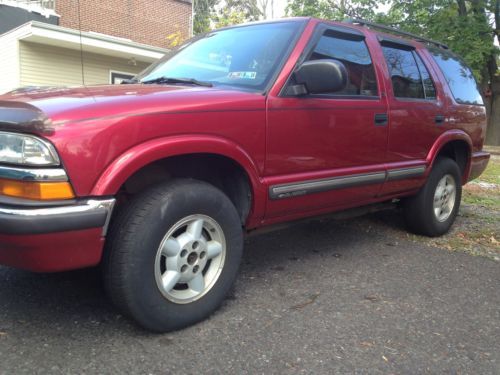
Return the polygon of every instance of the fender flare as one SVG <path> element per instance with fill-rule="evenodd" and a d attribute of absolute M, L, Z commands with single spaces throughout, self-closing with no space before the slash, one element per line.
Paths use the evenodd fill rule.
<path fill-rule="evenodd" d="M 136 172 L 149 164 L 162 159 L 181 155 L 206 153 L 215 154 L 229 158 L 242 167 L 249 177 L 251 187 L 254 198 L 251 216 L 262 216 L 265 210 L 265 198 L 266 190 L 260 181 L 257 165 L 242 147 L 231 141 L 223 138 L 200 134 L 194 135 L 190 134 L 157 138 L 139 144 L 129 149 L 116 158 L 99 177 L 91 191 L 92 196 L 110 196 L 115 195 L 128 178 Z"/>
<path fill-rule="evenodd" d="M 461 130 L 456 129 L 452 130 L 449 130 L 441 134 L 434 143 L 431 148 L 426 158 L 426 164 L 428 165 L 428 169 L 429 173 L 433 166 L 437 156 L 444 147 L 449 143 L 453 141 L 464 141 L 468 146 L 469 156 L 468 154 L 467 163 L 465 167 L 464 174 L 462 177 L 464 183 L 466 182 L 470 173 L 472 150 L 473 150 L 472 141 L 469 135 L 465 132 Z"/>

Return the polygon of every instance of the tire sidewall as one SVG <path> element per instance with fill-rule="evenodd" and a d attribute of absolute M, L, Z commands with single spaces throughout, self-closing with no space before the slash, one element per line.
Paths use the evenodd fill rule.
<path fill-rule="evenodd" d="M 448 158 L 441 158 L 436 161 L 435 165 L 430 174 L 425 189 L 426 189 L 424 203 L 425 217 L 431 225 L 431 230 L 434 235 L 440 235 L 446 233 L 454 222 L 459 210 L 461 199 L 462 184 L 460 172 L 457 164 L 452 160 Z M 434 212 L 434 197 L 439 181 L 447 174 L 451 175 L 454 180 L 456 188 L 455 201 L 453 209 L 449 217 L 444 221 L 439 221 Z"/>
<path fill-rule="evenodd" d="M 176 184 L 166 185 L 158 205 L 148 208 L 140 232 L 136 234 L 130 245 L 128 284 L 130 301 L 128 305 L 132 316 L 147 328 L 154 330 L 170 330 L 184 327 L 203 319 L 218 307 L 231 287 L 238 271 L 242 250 L 242 233 L 240 220 L 233 205 L 223 193 L 211 185 L 196 181 L 177 181 Z M 226 242 L 226 255 L 222 270 L 216 282 L 206 294 L 199 299 L 187 304 L 178 304 L 169 300 L 163 296 L 157 285 L 155 277 L 155 260 L 161 242 L 166 234 L 179 220 L 194 214 L 202 214 L 210 217 L 218 223 L 222 229 Z"/>

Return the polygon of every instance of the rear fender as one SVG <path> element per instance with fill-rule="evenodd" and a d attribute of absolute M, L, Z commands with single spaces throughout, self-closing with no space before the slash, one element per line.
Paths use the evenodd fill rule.
<path fill-rule="evenodd" d="M 471 167 L 472 141 L 469 135 L 463 131 L 455 129 L 447 131 L 440 135 L 431 148 L 428 154 L 426 159 L 426 163 L 428 166 L 427 171 L 427 175 L 429 174 L 433 167 L 437 157 L 443 148 L 449 143 L 453 141 L 463 141 L 467 143 L 468 147 L 468 155 L 467 162 L 464 173 L 462 177 L 462 183 L 465 184 L 468 180 L 469 175 Z"/>

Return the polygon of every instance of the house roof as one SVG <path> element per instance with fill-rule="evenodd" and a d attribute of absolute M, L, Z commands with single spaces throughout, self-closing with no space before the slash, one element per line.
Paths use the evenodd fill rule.
<path fill-rule="evenodd" d="M 81 32 L 77 30 L 54 25 L 35 21 L 31 21 L 5 33 L 0 36 L 6 36 L 11 33 L 15 33 L 18 40 L 26 41 L 77 50 L 83 49 L 84 52 L 90 52 L 105 55 L 137 60 L 145 62 L 153 62 L 162 57 L 169 50 L 130 41 L 132 40 L 112 36 L 93 32 Z"/>

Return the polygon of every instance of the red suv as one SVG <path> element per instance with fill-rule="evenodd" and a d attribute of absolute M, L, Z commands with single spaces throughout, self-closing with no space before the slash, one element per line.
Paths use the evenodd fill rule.
<path fill-rule="evenodd" d="M 342 23 L 306 18 L 297 18 L 225 28 L 193 38 L 124 85 L 21 90 L 0 96 L 0 264 L 42 272 L 62 271 L 101 264 L 108 293 L 121 310 L 148 329 L 161 332 L 181 328 L 207 317 L 219 306 L 235 279 L 242 254 L 244 233 L 259 227 L 380 202 L 400 200 L 409 230 L 433 237 L 449 231 L 460 205 L 462 185 L 482 174 L 490 155 L 482 151 L 486 125 L 486 110 L 470 69 L 442 44 L 392 30 L 379 32 L 381 27 L 361 21 Z"/>

